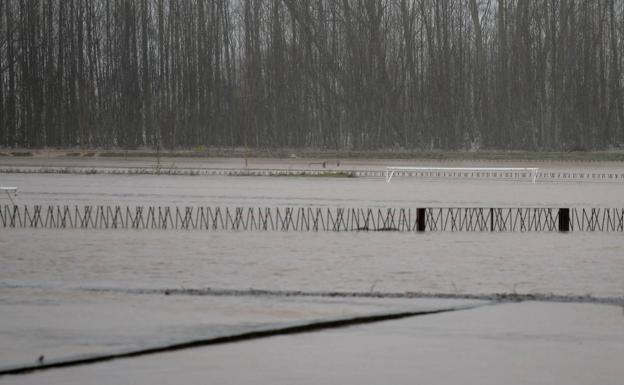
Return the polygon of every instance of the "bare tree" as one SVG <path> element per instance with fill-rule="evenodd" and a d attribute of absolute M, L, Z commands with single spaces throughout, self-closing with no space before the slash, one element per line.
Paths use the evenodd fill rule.
<path fill-rule="evenodd" d="M 438 149 L 515 149 L 538 150 L 602 149 L 624 145 L 624 109 L 622 91 L 622 50 L 624 46 L 624 0 L 469 0 L 460 2 L 448 0 L 211 0 L 66 0 L 0 0 L 0 145 L 33 147 L 50 146 L 188 147 L 199 146 L 307 147 L 366 150 L 383 148 Z"/>

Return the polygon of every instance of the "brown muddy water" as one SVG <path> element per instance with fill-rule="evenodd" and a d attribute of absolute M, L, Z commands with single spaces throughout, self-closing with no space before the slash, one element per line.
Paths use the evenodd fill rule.
<path fill-rule="evenodd" d="M 620 233 L 429 233 L 425 234 L 365 233 L 201 232 L 197 231 L 1 229 L 0 234 L 0 286 L 40 286 L 130 288 L 198 288 L 324 291 L 367 291 L 453 293 L 546 293 L 616 297 L 624 297 L 624 236 Z M 539 183 L 496 181 L 397 179 L 388 185 L 380 178 L 224 177 L 75 175 L 5 175 L 1 177 L 1 185 L 19 186 L 17 204 L 91 205 L 254 206 L 401 207 L 525 207 L 624 207 L 624 183 Z"/>
<path fill-rule="evenodd" d="M 111 331 L 122 329 L 126 315 L 145 311 L 145 303 L 186 314 L 172 306 L 168 291 L 203 290 L 213 305 L 205 309 L 227 308 L 219 324 L 199 320 L 180 333 L 186 337 L 251 325 L 260 319 L 247 311 L 249 299 L 213 296 L 210 292 L 264 290 L 274 294 L 262 308 L 272 310 L 270 322 L 285 322 L 293 319 L 279 310 L 281 292 L 373 294 L 422 293 L 454 296 L 505 293 L 601 298 L 624 298 L 624 236 L 620 233 L 375 233 L 353 232 L 297 233 L 293 232 L 101 230 L 0 229 L 0 234 L 0 311 L 17 311 L 13 317 L 0 317 L 0 340 L 14 345 L 0 354 L 0 368 L 26 363 L 40 351 L 71 342 L 78 349 L 59 349 L 58 358 L 72 356 L 72 352 L 115 351 L 117 340 L 132 338 Z M 230 177 L 206 177 L 194 176 L 1 174 L 0 185 L 19 187 L 16 204 L 156 206 L 222 206 L 263 207 L 267 206 L 364 207 L 624 207 L 624 183 L 532 183 L 526 181 L 394 179 L 389 185 L 381 178 Z M 100 326 L 95 339 L 59 331 L 60 326 L 46 327 L 46 317 L 62 316 L 64 309 L 75 316 L 82 309 L 91 309 L 84 317 Z M 150 314 L 153 333 L 143 337 L 164 336 L 172 327 L 163 311 Z M 95 306 L 104 296 L 113 296 L 115 305 Z M 313 306 L 327 310 L 317 314 L 330 314 L 330 306 L 320 301 Z M 343 306 L 357 306 L 357 299 L 341 298 Z M 29 328 L 18 327 L 27 316 Z M 136 341 L 136 346 L 145 346 L 145 340 Z M 0 203 L 8 203 L 7 197 L 1 196 Z M 113 326 L 107 327 L 107 316 Z"/>

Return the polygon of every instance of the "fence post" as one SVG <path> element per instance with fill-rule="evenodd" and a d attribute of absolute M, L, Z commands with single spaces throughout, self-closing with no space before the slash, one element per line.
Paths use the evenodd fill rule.
<path fill-rule="evenodd" d="M 569 232 L 570 228 L 570 209 L 568 208 L 560 208 L 558 214 L 558 226 L 559 232 Z"/>
<path fill-rule="evenodd" d="M 425 213 L 426 209 L 424 208 L 417 208 L 416 219 L 417 217 L 417 232 L 424 232 L 425 230 L 425 220 L 426 215 Z"/>

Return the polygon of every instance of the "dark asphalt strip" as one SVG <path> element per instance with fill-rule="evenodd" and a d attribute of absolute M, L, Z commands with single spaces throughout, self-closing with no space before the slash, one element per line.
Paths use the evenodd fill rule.
<path fill-rule="evenodd" d="M 207 346 L 225 344 L 278 336 L 314 332 L 329 329 L 345 327 L 406 318 L 465 310 L 492 304 L 491 303 L 432 310 L 397 312 L 362 316 L 322 321 L 316 321 L 308 323 L 274 328 L 205 339 L 194 340 L 162 346 L 117 353 L 70 359 L 40 364 L 0 369 L 0 376 L 25 374 L 45 370 L 93 364 L 112 360 L 135 357 Z"/>

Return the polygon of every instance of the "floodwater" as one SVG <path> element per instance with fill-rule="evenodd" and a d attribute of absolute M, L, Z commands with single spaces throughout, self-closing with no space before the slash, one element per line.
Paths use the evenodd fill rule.
<path fill-rule="evenodd" d="M 624 236 L 620 233 L 427 233 L 354 233 L 238 232 L 114 230 L 1 229 L 0 234 L 0 283 L 5 286 L 99 287 L 114 288 L 198 288 L 324 291 L 365 291 L 451 293 L 547 293 L 609 297 L 624 297 Z M 19 187 L 18 204 L 221 206 L 263 207 L 274 206 L 381 207 L 506 207 L 624 207 L 624 183 L 531 183 L 520 181 L 425 180 L 416 178 L 398 178 L 388 185 L 380 178 L 213 177 L 185 176 L 33 175 L 2 175 L 2 184 Z"/>
<path fill-rule="evenodd" d="M 325 299 L 296 299 L 279 296 L 283 292 L 414 293 L 466 295 L 505 293 L 624 298 L 624 235 L 620 233 L 404 233 L 195 231 L 0 229 L 0 313 L 11 312 L 12 317 L 0 317 L 0 368 L 33 363 L 40 352 L 48 351 L 56 359 L 146 345 L 145 340 L 164 341 L 168 335 L 184 339 L 271 324 L 383 310 L 387 306 L 397 309 L 414 307 L 408 300 L 372 299 L 362 305 L 357 298 L 343 298 L 337 304 Z M 64 205 L 298 207 L 624 207 L 624 183 L 565 182 L 532 184 L 526 181 L 470 180 L 432 180 L 416 178 L 395 178 L 389 185 L 381 178 L 226 177 L 196 176 L 0 174 L 0 185 L 19 187 L 16 204 Z M 265 290 L 275 294 L 266 298 L 213 296 L 210 290 Z M 82 317 L 97 326 L 77 334 L 61 325 L 63 317 Z M 164 296 L 167 290 L 194 290 L 206 290 L 206 297 Z M 143 330 L 139 319 L 151 318 Z M 248 309 L 264 309 L 261 316 Z M 0 204 L 8 203 L 7 197 L 0 197 Z M 123 327 L 130 318 L 133 326 Z"/>
<path fill-rule="evenodd" d="M 468 384 L 472 385 L 579 384 L 621 385 L 624 372 L 621 363 L 624 347 L 623 317 L 620 309 L 610 306 L 590 304 L 571 304 L 527 302 L 477 308 L 473 310 L 441 314 L 308 334 L 276 337 L 268 339 L 111 362 L 63 370 L 45 372 L 13 379 L 15 384 L 103 385 L 124 383 L 147 384 L 195 384 L 199 383 L 236 384 L 347 384 L 351 385 L 374 384 Z"/>
<path fill-rule="evenodd" d="M 0 174 L 0 183 L 4 186 L 17 186 L 19 190 L 17 203 L 30 204 L 135 205 L 257 206 L 403 207 L 580 207 L 622 207 L 624 203 L 624 182 L 565 182 L 553 183 L 541 182 L 534 185 L 527 181 L 423 179 L 414 177 L 395 177 L 389 185 L 381 178 L 259 177 L 124 175 L 14 174 Z"/>

